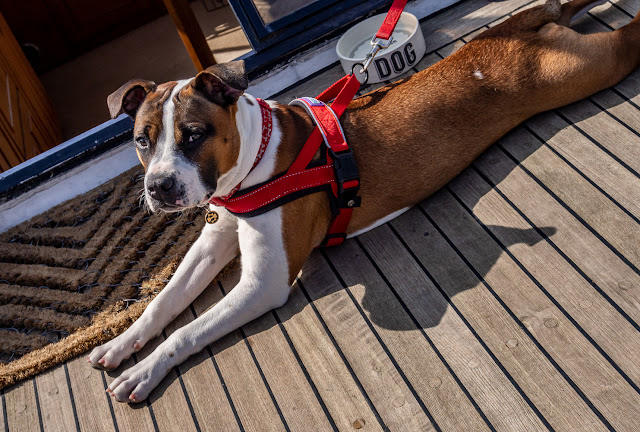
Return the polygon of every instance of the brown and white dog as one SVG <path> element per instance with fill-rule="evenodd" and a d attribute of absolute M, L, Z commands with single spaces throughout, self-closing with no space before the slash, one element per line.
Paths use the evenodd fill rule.
<path fill-rule="evenodd" d="M 484 32 L 457 52 L 418 74 L 353 100 L 340 121 L 360 169 L 362 206 L 355 210 L 347 232 L 351 237 L 385 222 L 437 191 L 470 164 L 481 152 L 514 127 L 536 113 L 571 103 L 617 83 L 640 64 L 640 15 L 615 32 L 581 35 L 568 28 L 571 18 L 595 5 L 597 0 L 574 0 L 561 6 L 559 0 L 548 0 L 546 4 L 529 9 Z M 249 85 L 241 61 L 213 66 L 192 79 L 159 85 L 142 79 L 128 82 L 107 99 L 112 117 L 124 112 L 135 118 L 134 138 L 145 173 L 146 200 L 151 210 L 171 212 L 207 204 L 211 196 L 226 196 L 239 183 L 248 188 L 288 169 L 314 127 L 304 109 L 270 102 L 273 112 L 273 132 L 266 153 L 255 169 L 251 170 L 261 139 L 261 110 L 255 98 L 242 92 Z M 173 333 L 145 359 L 122 373 L 107 389 L 119 401 L 143 401 L 169 370 L 217 339 L 287 301 L 291 284 L 314 247 L 323 240 L 332 217 L 326 194 L 316 192 L 255 217 L 241 219 L 218 207 L 219 222 L 207 226 L 189 251 L 170 282 L 129 329 L 115 339 L 93 350 L 88 360 L 94 366 L 112 369 L 158 335 L 209 283 L 240 249 L 242 269 L 239 284 L 208 312 Z"/>

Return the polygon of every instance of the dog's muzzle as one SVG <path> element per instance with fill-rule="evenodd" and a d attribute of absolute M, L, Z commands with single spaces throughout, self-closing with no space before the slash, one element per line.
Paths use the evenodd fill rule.
<path fill-rule="evenodd" d="M 172 207 L 182 205 L 181 192 L 174 174 L 168 174 L 160 173 L 148 178 L 146 188 L 150 198 L 164 205 Z"/>

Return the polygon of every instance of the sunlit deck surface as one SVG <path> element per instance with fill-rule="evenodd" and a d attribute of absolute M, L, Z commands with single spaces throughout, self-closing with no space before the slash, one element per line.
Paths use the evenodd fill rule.
<path fill-rule="evenodd" d="M 125 367 L 109 374 L 93 369 L 81 357 L 2 391 L 3 428 L 9 431 L 140 431 L 247 430 L 262 431 L 388 430 L 508 431 L 523 430 L 640 431 L 640 70 L 620 84 L 573 105 L 534 117 L 501 140 L 447 187 L 401 217 L 340 247 L 313 252 L 287 304 L 214 343 L 169 373 L 147 402 L 132 406 L 111 401 L 104 389 Z M 422 22 L 428 53 L 413 72 L 423 69 L 453 52 L 476 34 L 530 2 L 517 0 L 493 3 L 481 0 L 463 2 Z M 576 24 L 577 31 L 610 31 L 629 21 L 640 7 L 640 0 L 618 0 L 599 7 Z M 336 65 L 274 98 L 284 103 L 297 96 L 315 95 L 344 74 Z M 233 286 L 236 276 L 210 287 L 162 336 L 192 320 Z M 129 360 L 126 366 L 148 355 L 160 339 Z"/>

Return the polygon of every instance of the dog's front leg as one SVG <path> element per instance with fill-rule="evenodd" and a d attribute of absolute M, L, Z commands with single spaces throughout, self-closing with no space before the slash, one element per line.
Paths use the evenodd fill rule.
<path fill-rule="evenodd" d="M 219 338 L 267 312 L 284 304 L 290 293 L 288 263 L 283 244 L 282 234 L 281 209 L 276 209 L 262 215 L 245 220 L 240 220 L 238 230 L 240 249 L 242 256 L 242 274 L 239 282 L 224 298 L 208 311 L 189 324 L 175 331 L 147 357 L 123 373 L 110 384 L 109 391 L 119 401 L 140 401 L 146 398 L 150 392 L 172 368 Z"/>
<path fill-rule="evenodd" d="M 160 334 L 163 329 L 196 298 L 218 273 L 238 252 L 237 218 L 219 207 L 220 220 L 214 225 L 207 224 L 199 237 L 189 250 L 170 281 L 160 294 L 152 301 L 138 320 L 126 331 L 114 339 L 94 349 L 87 360 L 95 367 L 101 367 L 109 370 L 116 367 L 133 353 L 140 350 L 148 341 Z"/>

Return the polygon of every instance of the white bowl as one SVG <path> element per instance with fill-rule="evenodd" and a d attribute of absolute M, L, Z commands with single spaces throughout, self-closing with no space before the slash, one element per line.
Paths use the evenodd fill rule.
<path fill-rule="evenodd" d="M 417 18 L 409 13 L 403 12 L 392 35 L 392 44 L 387 48 L 379 51 L 374 60 L 367 70 L 369 75 L 368 83 L 376 83 L 392 79 L 406 72 L 418 62 L 424 55 L 426 50 L 425 41 Z M 336 51 L 345 73 L 350 74 L 355 63 L 363 63 L 366 56 L 371 50 L 371 40 L 378 30 L 387 14 L 381 14 L 369 18 L 359 23 L 347 31 L 339 40 L 336 46 Z M 360 67 L 356 67 L 354 71 L 360 81 L 364 82 L 364 75 L 359 73 Z"/>

